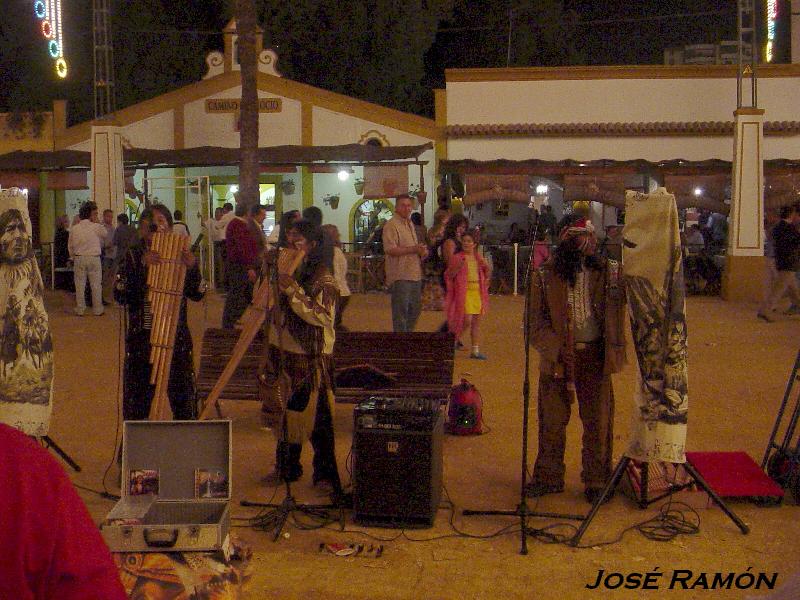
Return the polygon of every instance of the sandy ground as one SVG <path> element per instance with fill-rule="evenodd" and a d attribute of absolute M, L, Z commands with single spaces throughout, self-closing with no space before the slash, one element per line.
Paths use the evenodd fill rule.
<path fill-rule="evenodd" d="M 625 529 L 656 514 L 658 504 L 643 511 L 621 493 L 599 511 L 583 541 L 589 548 L 579 549 L 529 539 L 529 555 L 521 557 L 518 519 L 498 516 L 465 518 L 459 513 L 462 508 L 513 509 L 519 501 L 522 416 L 523 345 L 521 325 L 522 299 L 493 296 L 491 312 L 484 325 L 486 362 L 469 360 L 464 352 L 458 352 L 454 374 L 467 373 L 483 394 L 485 418 L 492 432 L 479 437 L 447 437 L 444 449 L 446 493 L 457 508 L 453 522 L 460 531 L 485 536 L 506 528 L 506 533 L 489 539 L 458 537 L 450 526 L 450 510 L 441 509 L 431 530 L 364 529 L 353 525 L 348 515 L 345 532 L 333 525 L 323 530 L 286 529 L 287 536 L 274 544 L 266 534 L 243 526 L 235 531 L 254 546 L 253 576 L 249 588 L 251 598 L 583 598 L 598 594 L 585 588 L 596 580 L 599 570 L 626 574 L 656 570 L 663 573 L 650 597 L 702 597 L 707 590 L 668 590 L 675 569 L 709 574 L 709 585 L 714 573 L 777 573 L 779 585 L 797 571 L 800 540 L 800 508 L 791 500 L 776 508 L 761 508 L 745 502 L 730 505 L 753 530 L 745 537 L 721 511 L 691 496 L 699 507 L 700 532 L 665 542 L 648 541 L 636 531 L 628 531 L 617 544 L 598 545 L 619 538 Z M 688 446 L 691 450 L 746 451 L 760 463 L 800 341 L 800 321 L 796 317 L 772 325 L 755 320 L 755 307 L 699 297 L 688 299 L 690 354 L 690 419 Z M 70 296 L 54 293 L 47 297 L 56 352 L 55 404 L 51 436 L 81 463 L 83 471 L 72 476 L 74 483 L 98 490 L 104 485 L 117 492 L 118 471 L 113 458 L 119 399 L 120 313 L 112 306 L 103 317 L 73 317 Z M 238 505 L 240 499 L 268 500 L 274 492 L 258 481 L 272 468 L 273 436 L 259 428 L 256 404 L 227 402 L 223 406 L 234 424 L 234 517 L 246 517 L 255 513 Z M 563 494 L 547 497 L 530 507 L 540 511 L 584 514 L 588 509 L 579 480 L 580 422 L 575 414 L 569 426 L 567 488 Z M 385 331 L 391 325 L 387 295 L 355 295 L 344 320 L 350 328 Z M 632 405 L 634 369 L 630 366 L 614 380 L 617 395 L 615 455 L 624 450 Z M 212 293 L 205 302 L 191 306 L 190 319 L 197 347 L 205 327 L 219 324 L 222 301 Z M 337 453 L 344 482 L 350 481 L 345 466 L 352 436 L 352 405 L 336 407 Z M 341 558 L 319 552 L 320 542 L 384 544 L 381 558 Z M 101 521 L 113 503 L 89 492 L 81 492 L 95 520 Z M 293 489 L 301 501 L 320 501 L 306 476 Z M 431 331 L 442 321 L 442 313 L 424 313 L 418 329 Z M 536 414 L 534 397 L 531 406 L 530 462 L 535 458 Z M 619 589 L 602 591 L 619 598 L 638 597 L 643 591 Z M 720 592 L 723 597 L 738 598 L 753 593 L 736 590 Z M 563 521 L 533 519 L 530 526 L 550 526 Z M 310 449 L 304 451 L 305 473 L 310 473 Z M 537 368 L 535 354 L 530 367 L 535 390 Z M 569 533 L 567 524 L 556 531 Z"/>

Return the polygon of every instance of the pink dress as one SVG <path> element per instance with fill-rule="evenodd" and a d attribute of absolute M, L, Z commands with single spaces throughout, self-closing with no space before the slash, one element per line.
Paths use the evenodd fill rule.
<path fill-rule="evenodd" d="M 445 305 L 449 330 L 458 338 L 462 333 L 466 311 L 466 303 L 469 284 L 469 270 L 466 257 L 462 251 L 453 255 L 450 260 L 445 275 L 446 288 Z M 481 255 L 475 253 L 475 259 L 477 266 L 477 285 L 480 296 L 480 314 L 485 314 L 488 308 L 488 265 Z"/>

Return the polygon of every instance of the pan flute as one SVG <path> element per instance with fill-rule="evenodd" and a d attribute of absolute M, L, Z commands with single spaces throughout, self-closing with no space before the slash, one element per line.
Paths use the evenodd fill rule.
<path fill-rule="evenodd" d="M 147 275 L 148 299 L 151 308 L 152 322 L 150 337 L 151 352 L 149 361 L 152 366 L 151 371 L 150 384 L 156 386 L 149 416 L 150 420 L 165 420 L 171 418 L 168 394 L 168 385 L 171 368 L 177 328 L 183 296 L 186 273 L 186 266 L 182 259 L 182 253 L 187 250 L 188 238 L 178 234 L 157 232 L 153 235 L 151 250 L 158 253 L 160 260 L 158 264 L 149 266 Z"/>

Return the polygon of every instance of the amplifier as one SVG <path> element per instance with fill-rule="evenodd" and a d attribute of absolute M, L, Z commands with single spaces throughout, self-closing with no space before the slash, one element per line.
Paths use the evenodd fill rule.
<path fill-rule="evenodd" d="M 388 527 L 432 527 L 441 497 L 443 464 L 442 455 L 444 416 L 439 400 L 396 398 L 373 398 L 360 404 L 354 411 L 353 460 L 353 501 L 355 522 L 365 525 Z"/>
<path fill-rule="evenodd" d="M 354 410 L 355 420 L 355 431 L 378 429 L 400 431 L 406 431 L 429 432 L 433 430 L 441 413 L 440 408 L 441 402 L 435 399 L 421 398 L 392 398 L 374 397 L 359 404 Z"/>

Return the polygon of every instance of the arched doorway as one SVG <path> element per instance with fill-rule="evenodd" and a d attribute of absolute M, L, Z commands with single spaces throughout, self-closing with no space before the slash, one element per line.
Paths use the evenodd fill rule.
<path fill-rule="evenodd" d="M 350 217 L 350 227 L 351 239 L 357 249 L 363 246 L 377 226 L 391 218 L 393 214 L 394 208 L 391 202 L 385 199 L 372 200 L 371 198 L 357 203 L 353 207 Z"/>

